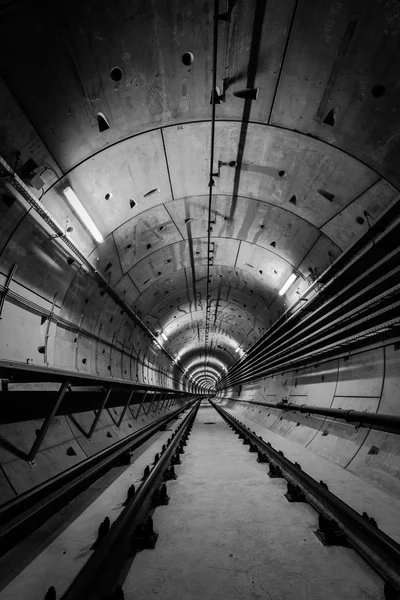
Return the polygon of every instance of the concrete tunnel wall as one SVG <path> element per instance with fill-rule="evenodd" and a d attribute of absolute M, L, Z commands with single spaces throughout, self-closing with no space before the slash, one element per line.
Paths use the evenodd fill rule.
<path fill-rule="evenodd" d="M 0 506 L 5 503 L 47 481 L 71 467 L 121 440 L 163 416 L 173 412 L 185 405 L 188 400 L 178 399 L 173 407 L 164 408 L 156 413 L 152 411 L 146 416 L 142 411 L 136 420 L 127 410 L 120 427 L 115 426 L 124 408 L 118 407 L 104 410 L 101 416 L 97 428 L 89 442 L 86 434 L 89 430 L 95 416 L 95 411 L 55 417 L 32 466 L 27 462 L 26 457 L 36 438 L 36 432 L 42 425 L 43 420 L 22 421 L 18 423 L 0 425 L 0 438 L 4 443 L 0 448 Z M 138 405 L 132 405 L 132 411 L 136 416 Z"/>
<path fill-rule="evenodd" d="M 18 266 L 10 285 L 10 292 L 4 305 L 0 325 L 0 360 L 15 361 L 39 367 L 53 368 L 97 376 L 107 379 L 119 379 L 176 389 L 189 389 L 185 377 L 167 355 L 154 345 L 149 335 L 115 303 L 88 273 L 76 263 L 69 265 L 67 260 L 70 256 L 62 246 L 51 240 L 51 234 L 29 209 L 27 204 L 21 197 L 19 202 L 14 202 L 3 215 L 1 230 L 0 253 L 5 248 L 0 260 L 0 284 L 4 286 L 14 264 Z M 110 282 L 122 299 L 129 292 L 132 285 L 127 274 L 123 278 L 121 272 L 121 279 Z M 58 322 L 54 323 L 45 318 L 49 313 L 53 313 Z"/>
<path fill-rule="evenodd" d="M 274 409 L 261 406 L 263 402 L 277 402 L 285 398 L 294 403 L 396 415 L 400 414 L 399 394 L 400 388 L 400 344 L 391 344 L 332 361 L 263 379 L 246 385 L 241 389 L 224 390 L 218 394 L 218 402 L 221 406 L 229 408 L 237 418 L 245 417 L 317 455 L 321 456 L 355 474 L 363 480 L 396 496 L 400 497 L 400 436 L 330 418 Z M 255 406 L 249 401 L 262 403 Z"/>

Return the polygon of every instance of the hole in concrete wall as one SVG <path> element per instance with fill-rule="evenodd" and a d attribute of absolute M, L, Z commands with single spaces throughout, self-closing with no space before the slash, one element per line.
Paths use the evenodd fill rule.
<path fill-rule="evenodd" d="M 131 423 L 128 423 L 128 427 L 131 428 L 132 428 L 132 427 Z"/>
<path fill-rule="evenodd" d="M 260 226 L 260 229 L 264 229 L 265 227 L 264 223 L 263 225 L 262 223 Z"/>
<path fill-rule="evenodd" d="M 325 375 L 322 375 L 321 377 L 321 381 L 324 381 L 325 379 Z"/>
<path fill-rule="evenodd" d="M 356 221 L 359 225 L 363 225 L 365 221 L 363 217 L 359 216 L 357 218 L 356 216 Z"/>
<path fill-rule="evenodd" d="M 375 455 L 379 454 L 379 448 L 373 445 L 372 445 L 369 451 L 368 452 L 369 455 Z"/>
<path fill-rule="evenodd" d="M 112 267 L 112 263 L 110 262 L 106 265 L 105 269 L 106 271 L 110 269 Z"/>
<path fill-rule="evenodd" d="M 110 76 L 113 81 L 117 82 L 121 80 L 122 78 L 122 69 L 119 67 L 113 67 L 110 72 Z"/>
<path fill-rule="evenodd" d="M 105 349 L 103 349 L 102 352 L 103 355 L 105 353 Z"/>
<path fill-rule="evenodd" d="M 87 297 L 84 302 L 86 303 L 84 304 L 88 304 L 89 300 Z"/>
<path fill-rule="evenodd" d="M 271 242 L 270 246 L 276 248 L 276 242 L 274 241 L 272 242 Z"/>
<path fill-rule="evenodd" d="M 160 276 L 162 275 L 162 272 L 158 272 L 157 275 Z"/>
<path fill-rule="evenodd" d="M 334 108 L 332 108 L 327 114 L 323 122 L 325 124 L 332 127 L 335 125 L 336 113 L 336 109 Z"/>
<path fill-rule="evenodd" d="M 295 205 L 297 204 L 297 199 L 296 195 L 291 195 L 293 196 L 289 199 L 289 203 L 291 203 Z"/>
<path fill-rule="evenodd" d="M 167 264 L 171 263 L 171 259 L 167 259 L 165 262 L 165 264 Z"/>
<path fill-rule="evenodd" d="M 111 371 L 111 365 L 108 365 L 107 369 L 110 371 Z"/>
<path fill-rule="evenodd" d="M 321 435 L 323 436 L 327 436 L 328 435 L 328 431 L 326 430 L 324 430 Z"/>
<path fill-rule="evenodd" d="M 385 94 L 386 90 L 385 86 L 381 84 L 375 84 L 371 89 L 371 93 L 373 97 L 377 98 L 381 97 Z"/>
<path fill-rule="evenodd" d="M 331 193 L 323 189 L 317 189 L 317 192 L 321 195 L 326 199 L 331 202 L 334 200 L 335 196 Z"/>
<path fill-rule="evenodd" d="M 149 242 L 146 246 L 147 251 L 148 250 L 151 249 L 152 246 Z"/>
<path fill-rule="evenodd" d="M 193 64 L 194 60 L 194 54 L 191 52 L 185 52 L 182 56 L 182 62 L 185 66 L 189 66 Z"/>
<path fill-rule="evenodd" d="M 132 246 L 132 244 L 129 244 L 125 247 L 128 249 L 130 249 Z"/>
<path fill-rule="evenodd" d="M 77 454 L 75 450 L 71 447 L 69 447 L 66 452 L 67 455 L 70 456 L 76 456 Z"/>
<path fill-rule="evenodd" d="M 159 231 L 161 231 L 165 230 L 165 225 L 161 225 L 159 228 Z"/>
<path fill-rule="evenodd" d="M 45 352 L 45 346 L 39 346 L 38 348 L 38 352 L 42 354 L 46 353 Z"/>
<path fill-rule="evenodd" d="M 160 189 L 159 188 L 155 188 L 151 190 L 145 194 L 144 195 L 143 197 L 145 198 L 151 195 L 156 193 L 160 193 Z"/>
<path fill-rule="evenodd" d="M 112 198 L 112 194 L 111 193 L 107 193 L 106 195 L 105 193 L 105 200 L 107 200 L 107 201 L 111 199 Z"/>
<path fill-rule="evenodd" d="M 75 262 L 75 260 L 73 258 L 69 257 L 66 259 L 69 266 L 72 266 Z"/>
<path fill-rule="evenodd" d="M 108 431 L 106 435 L 108 438 L 112 438 L 113 437 L 111 433 L 109 432 Z"/>
<path fill-rule="evenodd" d="M 41 325 L 42 325 L 46 322 L 47 318 L 47 317 L 43 315 L 41 318 Z"/>
<path fill-rule="evenodd" d="M 99 112 L 97 115 L 97 119 L 98 127 L 100 133 L 105 131 L 109 129 L 110 127 L 108 121 L 103 113 Z"/>
<path fill-rule="evenodd" d="M 135 200 L 131 199 L 129 200 L 130 208 L 132 209 L 136 206 L 137 202 L 136 204 Z"/>
<path fill-rule="evenodd" d="M 87 358 L 83 358 L 82 361 L 83 364 L 86 364 L 87 362 Z"/>
<path fill-rule="evenodd" d="M 279 177 L 282 178 L 286 178 L 286 171 L 282 170 L 279 170 L 278 173 Z"/>
<path fill-rule="evenodd" d="M 261 274 L 262 276 L 263 272 L 262 270 L 261 270 L 259 270 L 259 274 Z"/>

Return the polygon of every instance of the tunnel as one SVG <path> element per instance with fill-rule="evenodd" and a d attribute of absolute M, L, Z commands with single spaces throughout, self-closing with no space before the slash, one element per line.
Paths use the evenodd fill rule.
<path fill-rule="evenodd" d="M 145 0 L 46 2 L 0 0 L 0 598 L 6 600 L 156 599 L 395 600 L 400 599 L 400 167 L 400 3 L 394 0 Z"/>

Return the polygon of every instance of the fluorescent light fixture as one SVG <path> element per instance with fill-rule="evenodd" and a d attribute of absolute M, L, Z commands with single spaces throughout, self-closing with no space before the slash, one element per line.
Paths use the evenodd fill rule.
<path fill-rule="evenodd" d="M 162 338 L 166 341 L 168 341 L 168 337 L 166 336 L 164 332 L 161 332 L 161 334 Z"/>
<path fill-rule="evenodd" d="M 288 279 L 279 292 L 280 297 L 281 296 L 284 295 L 289 288 L 294 282 L 296 280 L 297 276 L 295 273 L 292 273 Z"/>
<path fill-rule="evenodd" d="M 96 242 L 101 243 L 105 240 L 104 239 L 89 215 L 85 209 L 82 205 L 72 188 L 68 187 L 63 190 L 63 192 L 69 203 L 80 219 L 96 241 Z"/>

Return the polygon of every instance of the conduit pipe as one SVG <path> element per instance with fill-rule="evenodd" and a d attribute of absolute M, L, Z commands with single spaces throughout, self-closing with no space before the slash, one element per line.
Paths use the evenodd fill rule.
<path fill-rule="evenodd" d="M 400 416 L 359 411 L 351 409 L 347 410 L 322 407 L 303 404 L 301 405 L 281 401 L 277 403 L 267 403 L 269 402 L 256 403 L 259 405 L 269 407 L 278 410 L 290 411 L 303 413 L 320 415 L 344 420 L 347 422 L 354 422 L 362 424 L 374 425 L 391 432 L 395 432 L 400 434 Z"/>

